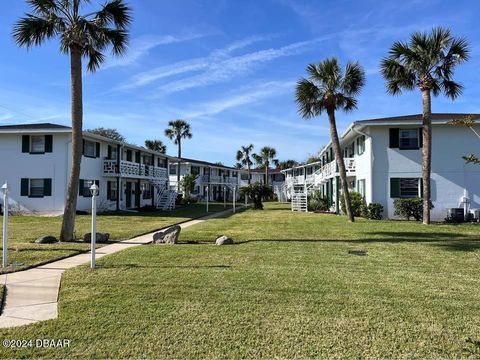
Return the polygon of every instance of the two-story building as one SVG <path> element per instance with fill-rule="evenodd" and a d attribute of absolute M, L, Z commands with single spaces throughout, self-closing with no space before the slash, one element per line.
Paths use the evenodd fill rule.
<path fill-rule="evenodd" d="M 0 126 L 0 182 L 8 182 L 10 190 L 10 205 L 19 210 L 36 213 L 62 213 L 65 206 L 67 187 L 71 166 L 72 143 L 71 142 L 72 132 L 70 127 L 46 123 L 44 124 L 12 125 Z M 169 157 L 165 155 L 133 145 L 113 140 L 84 131 L 83 137 L 81 169 L 77 205 L 77 209 L 85 211 L 91 209 L 90 186 L 96 182 L 100 189 L 98 204 L 99 210 L 122 210 L 138 208 L 149 205 L 166 209 L 170 209 L 174 203 L 176 194 L 170 190 L 168 182 Z"/>
<path fill-rule="evenodd" d="M 349 188 L 362 194 L 367 203 L 375 202 L 384 205 L 384 217 L 394 218 L 394 199 L 422 196 L 422 114 L 411 115 L 356 121 L 349 126 L 340 138 L 346 168 Z M 443 220 L 447 215 L 447 208 L 480 208 L 480 166 L 465 163 L 462 156 L 477 152 L 480 142 L 477 136 L 468 128 L 452 126 L 449 122 L 454 119 L 462 118 L 467 114 L 432 114 L 432 158 L 431 197 L 434 207 L 432 211 L 432 220 Z M 334 204 L 332 210 L 339 212 L 339 197 L 341 189 L 338 171 L 331 142 L 319 152 L 320 161 L 314 163 L 301 165 L 283 171 L 286 177 L 284 191 L 287 198 L 305 198 L 302 194 L 306 195 L 317 189 Z M 305 209 L 305 204 L 295 203 L 294 210 Z M 474 115 L 479 120 L 480 115 Z"/>
<path fill-rule="evenodd" d="M 233 194 L 235 189 L 235 196 L 238 200 L 240 196 L 239 188 L 242 186 L 241 181 L 241 177 L 245 170 L 222 165 L 221 164 L 192 159 L 182 158 L 180 165 L 180 182 L 186 174 L 192 174 L 197 175 L 195 189 L 190 195 L 194 196 L 203 201 L 207 199 L 207 193 L 210 201 L 223 201 L 224 197 L 229 201 L 233 200 Z M 169 171 L 169 181 L 171 189 L 177 189 L 177 180 L 178 162 L 172 162 Z"/>

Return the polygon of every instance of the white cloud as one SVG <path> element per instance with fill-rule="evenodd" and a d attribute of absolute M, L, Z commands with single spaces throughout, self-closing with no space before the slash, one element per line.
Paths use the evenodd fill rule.
<path fill-rule="evenodd" d="M 236 56 L 231 55 L 232 52 L 246 47 L 257 42 L 267 40 L 274 35 L 257 35 L 233 43 L 222 49 L 215 49 L 209 56 L 182 61 L 169 65 L 155 68 L 138 74 L 129 79 L 128 82 L 120 87 L 121 90 L 132 89 L 150 84 L 158 80 L 176 75 L 186 74 L 194 72 L 199 73 L 162 85 L 159 89 L 165 94 L 176 92 L 188 89 L 212 84 L 228 80 L 246 73 L 259 64 L 267 62 L 282 57 L 296 55 L 308 50 L 311 46 L 318 42 L 326 39 L 328 37 L 317 38 L 310 40 L 293 43 L 279 48 L 271 48 Z"/>
<path fill-rule="evenodd" d="M 158 46 L 188 41 L 200 38 L 206 35 L 203 34 L 191 34 L 183 36 L 178 36 L 168 35 L 164 36 L 152 35 L 145 35 L 132 39 L 127 52 L 125 56 L 121 57 L 111 57 L 101 69 L 106 69 L 114 67 L 126 66 L 135 64 L 143 57 L 147 55 L 153 49 Z"/>

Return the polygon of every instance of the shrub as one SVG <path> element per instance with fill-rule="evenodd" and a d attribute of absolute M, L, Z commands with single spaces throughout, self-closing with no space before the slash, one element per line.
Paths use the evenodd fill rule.
<path fill-rule="evenodd" d="M 331 204 L 327 198 L 322 196 L 320 191 L 319 190 L 315 190 L 310 196 L 308 200 L 308 210 L 311 211 L 328 211 L 330 208 Z"/>
<path fill-rule="evenodd" d="M 351 203 L 353 215 L 356 217 L 362 216 L 364 212 L 364 208 L 366 207 L 366 203 L 363 197 L 360 193 L 352 191 L 353 192 L 349 192 Z M 342 193 L 340 196 L 340 201 L 341 209 L 344 214 L 346 214 L 346 209 L 344 196 Z"/>
<path fill-rule="evenodd" d="M 186 205 L 193 204 L 197 203 L 198 201 L 196 198 L 188 196 L 187 196 L 183 198 L 182 197 L 181 203 L 182 205 Z"/>
<path fill-rule="evenodd" d="M 273 190 L 267 185 L 257 182 L 258 183 L 251 184 L 247 186 L 240 189 L 242 195 L 247 196 L 253 200 L 253 208 L 259 210 L 263 210 L 263 205 L 262 200 L 269 198 L 273 195 Z"/>
<path fill-rule="evenodd" d="M 384 209 L 382 205 L 378 203 L 371 203 L 367 205 L 369 206 L 364 206 L 362 214 L 363 217 L 368 219 L 377 220 L 381 220 L 382 218 L 382 214 Z"/>
<path fill-rule="evenodd" d="M 394 205 L 395 213 L 393 214 L 406 218 L 408 221 L 411 218 L 413 218 L 417 221 L 421 220 L 423 215 L 423 199 L 418 197 L 414 198 L 398 199 L 394 201 Z M 434 207 L 430 201 L 430 210 Z"/>
<path fill-rule="evenodd" d="M 195 174 L 188 174 L 183 176 L 183 177 L 180 181 L 180 187 L 185 197 L 188 197 L 194 190 L 196 184 L 196 180 L 199 176 Z"/>

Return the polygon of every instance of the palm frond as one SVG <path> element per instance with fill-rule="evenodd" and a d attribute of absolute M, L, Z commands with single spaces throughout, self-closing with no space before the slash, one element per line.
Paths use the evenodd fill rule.
<path fill-rule="evenodd" d="M 102 9 L 95 14 L 93 21 L 101 27 L 105 27 L 110 25 L 114 25 L 117 29 L 124 30 L 131 24 L 132 19 L 131 15 L 131 11 L 127 4 L 122 0 L 112 0 L 103 5 Z"/>
<path fill-rule="evenodd" d="M 323 96 L 322 95 L 319 88 L 312 81 L 305 79 L 301 79 L 297 84 L 296 91 L 295 100 L 298 106 L 298 110 L 301 116 L 306 119 L 309 119 L 316 116 L 319 116 L 324 109 L 322 105 Z"/>
<path fill-rule="evenodd" d="M 344 77 L 341 86 L 342 90 L 348 95 L 357 95 L 365 83 L 365 73 L 361 65 L 357 62 L 349 62 L 346 66 Z"/>
<path fill-rule="evenodd" d="M 54 37 L 64 28 L 64 24 L 62 19 L 52 14 L 50 17 L 41 17 L 29 14 L 27 16 L 18 20 L 13 29 L 13 36 L 16 43 L 21 47 L 29 48 L 35 45 L 41 45 L 46 40 Z"/>
<path fill-rule="evenodd" d="M 445 79 L 440 83 L 440 87 L 443 91 L 446 96 L 452 99 L 455 99 L 461 95 L 463 91 L 463 85 L 460 84 L 450 80 Z"/>

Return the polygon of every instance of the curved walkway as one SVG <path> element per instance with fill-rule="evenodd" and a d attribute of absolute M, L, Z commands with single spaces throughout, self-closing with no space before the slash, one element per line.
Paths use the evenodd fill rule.
<path fill-rule="evenodd" d="M 6 328 L 26 325 L 45 320 L 56 319 L 58 315 L 58 299 L 61 277 L 64 271 L 90 261 L 90 252 L 59 260 L 31 269 L 23 271 L 1 275 L 0 280 L 6 287 L 6 299 L 0 319 L 0 328 Z M 96 259 L 129 248 L 151 243 L 153 239 L 154 232 L 148 234 L 102 247 L 96 251 Z M 219 212 L 204 217 L 179 224 L 183 229 L 210 219 L 230 213 L 231 209 Z"/>

